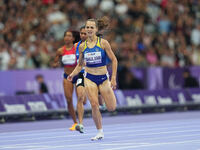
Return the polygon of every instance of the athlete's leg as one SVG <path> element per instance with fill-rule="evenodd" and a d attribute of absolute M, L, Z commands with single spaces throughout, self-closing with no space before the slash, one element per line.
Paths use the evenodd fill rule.
<path fill-rule="evenodd" d="M 95 83 L 90 80 L 86 78 L 84 78 L 85 85 L 85 89 L 88 97 L 89 98 L 92 109 L 92 116 L 95 123 L 96 127 L 98 131 L 98 132 L 96 136 L 91 138 L 91 140 L 98 140 L 104 138 L 104 136 L 102 126 L 102 118 L 101 114 L 99 110 L 98 93 L 98 88 L 96 84 L 97 83 Z"/>
<path fill-rule="evenodd" d="M 99 105 L 103 105 L 104 104 L 104 100 L 99 92 L 98 97 Z"/>
<path fill-rule="evenodd" d="M 76 123 L 77 123 L 75 110 L 74 110 L 72 97 L 73 93 L 73 86 L 72 82 L 69 81 L 65 79 L 64 78 L 63 83 L 64 91 L 67 102 L 68 109 L 69 113 L 71 116 L 75 124 Z"/>
<path fill-rule="evenodd" d="M 78 102 L 77 103 L 77 110 L 79 122 L 81 125 L 83 122 L 84 108 L 84 104 L 86 103 L 86 99 L 85 88 L 82 86 L 78 86 L 76 89 Z"/>
<path fill-rule="evenodd" d="M 114 111 L 116 108 L 116 98 L 114 94 L 114 92 L 110 85 L 110 81 L 108 80 L 105 81 L 101 84 L 99 85 L 99 89 L 102 96 L 106 104 L 107 110 L 110 111 Z"/>
<path fill-rule="evenodd" d="M 105 112 L 106 108 L 106 105 L 104 100 L 100 93 L 98 95 L 98 99 L 99 103 L 100 107 L 99 105 L 100 110 L 104 110 Z"/>
<path fill-rule="evenodd" d="M 84 104 L 86 104 L 86 95 L 84 86 L 80 85 L 76 88 L 77 97 L 78 101 L 77 102 L 77 111 L 78 115 L 79 123 L 76 127 L 76 130 L 80 132 L 80 133 L 84 133 L 83 119 L 84 111 Z"/>
<path fill-rule="evenodd" d="M 98 88 L 96 84 L 97 83 L 95 83 L 90 80 L 86 78 L 84 78 L 85 84 L 85 89 L 92 108 L 92 113 L 93 119 L 95 123 L 97 129 L 101 129 L 102 127 L 102 118 L 101 114 L 99 110 L 98 94 Z"/>

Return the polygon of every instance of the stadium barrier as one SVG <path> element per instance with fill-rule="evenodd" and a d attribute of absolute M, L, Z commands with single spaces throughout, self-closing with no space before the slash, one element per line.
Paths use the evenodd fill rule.
<path fill-rule="evenodd" d="M 43 75 L 45 81 L 49 89 L 49 93 L 54 94 L 63 93 L 62 81 L 63 79 L 63 69 L 38 69 L 34 70 L 21 70 L 5 71 L 1 71 L 0 74 L 0 95 L 14 95 L 17 93 L 33 93 L 37 94 L 38 92 L 38 85 L 35 79 L 35 77 L 39 74 Z M 184 70 L 184 68 L 170 68 L 154 67 L 150 67 L 148 68 L 131 68 L 131 72 L 138 78 L 142 81 L 145 87 L 145 89 L 151 90 L 162 89 L 180 89 L 183 85 L 183 78 L 182 74 Z M 189 68 L 193 76 L 196 77 L 200 84 L 200 66 L 195 66 Z M 120 66 L 119 69 L 117 70 L 120 70 Z"/>
<path fill-rule="evenodd" d="M 134 113 L 161 112 L 166 111 L 183 110 L 181 111 L 188 110 L 195 110 L 200 109 L 200 89 L 199 88 L 195 89 L 191 89 L 169 90 L 116 90 L 115 93 L 117 100 L 117 110 L 110 115 L 113 115 L 121 112 L 126 113 L 130 112 Z M 31 94 L 29 95 L 3 96 L 0 96 L 0 121 L 3 122 L 11 120 L 12 121 L 31 119 L 33 120 L 38 119 L 44 119 L 56 117 L 60 117 L 60 118 L 68 116 L 67 106 L 65 98 L 63 94 L 45 94 L 39 95 Z M 86 114 L 91 115 L 91 107 L 88 100 L 85 106 L 84 106 L 86 110 Z M 74 106 L 76 106 L 77 100 L 74 92 L 73 96 L 74 100 Z M 102 112 L 107 112 L 106 110 Z"/>
<path fill-rule="evenodd" d="M 0 123 L 8 120 L 31 119 L 59 117 L 68 116 L 68 113 L 65 99 L 63 95 L 64 92 L 62 83 L 63 79 L 63 69 L 38 69 L 34 70 L 23 70 L 1 71 L 0 76 Z M 134 113 L 157 112 L 169 111 L 176 110 L 199 109 L 200 96 L 199 89 L 181 89 L 183 85 L 183 75 L 184 68 L 172 68 L 152 67 L 147 68 L 131 68 L 131 71 L 135 76 L 143 81 L 146 90 L 116 90 L 115 92 L 117 99 L 117 111 L 111 114 L 113 115 L 119 112 L 123 112 L 125 113 L 130 112 Z M 49 90 L 49 94 L 39 95 L 38 84 L 35 77 L 39 74 L 43 76 Z M 200 82 L 200 66 L 194 66 L 189 68 L 193 76 Z M 91 108 L 88 101 L 85 107 L 86 111 L 86 115 L 91 115 Z M 74 105 L 76 106 L 77 99 L 74 92 L 73 96 L 74 98 Z"/>

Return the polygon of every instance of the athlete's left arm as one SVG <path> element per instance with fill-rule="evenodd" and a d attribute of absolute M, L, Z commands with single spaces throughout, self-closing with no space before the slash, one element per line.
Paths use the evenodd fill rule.
<path fill-rule="evenodd" d="M 115 55 L 112 50 L 110 45 L 108 41 L 104 39 L 103 38 L 101 43 L 103 47 L 103 48 L 106 52 L 106 53 L 111 61 L 112 61 L 112 74 L 111 81 L 111 85 L 113 89 L 116 89 L 117 83 L 116 85 L 116 80 L 117 68 L 118 62 Z"/>
<path fill-rule="evenodd" d="M 73 71 L 68 77 L 67 79 L 70 81 L 72 81 L 73 77 L 78 74 L 81 70 L 83 66 L 84 61 L 83 58 L 83 53 L 82 52 L 84 47 L 83 42 L 79 47 L 79 62 Z"/>

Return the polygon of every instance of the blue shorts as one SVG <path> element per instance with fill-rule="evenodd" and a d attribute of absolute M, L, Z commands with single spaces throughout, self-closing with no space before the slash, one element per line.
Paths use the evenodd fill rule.
<path fill-rule="evenodd" d="M 72 81 L 73 84 L 75 84 L 78 78 L 78 76 L 75 76 Z M 65 72 L 63 75 L 66 80 L 68 76 Z"/>
<path fill-rule="evenodd" d="M 84 75 L 84 77 L 90 80 L 95 83 L 96 83 L 97 87 L 98 86 L 104 82 L 105 80 L 109 79 L 109 77 L 108 73 L 104 75 L 95 75 L 85 72 Z"/>

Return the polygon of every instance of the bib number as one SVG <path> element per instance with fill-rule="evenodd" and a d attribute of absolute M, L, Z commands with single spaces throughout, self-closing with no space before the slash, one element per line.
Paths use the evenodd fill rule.
<path fill-rule="evenodd" d="M 101 52 L 89 52 L 91 53 L 86 53 L 85 56 L 85 62 L 88 64 L 98 64 L 102 62 L 102 59 Z"/>
<path fill-rule="evenodd" d="M 69 54 L 71 55 L 66 55 L 62 56 L 62 63 L 65 65 L 72 65 L 76 63 L 76 56 L 73 54 Z"/>

